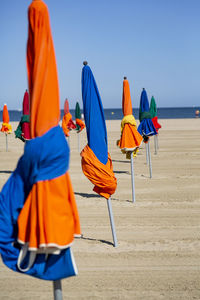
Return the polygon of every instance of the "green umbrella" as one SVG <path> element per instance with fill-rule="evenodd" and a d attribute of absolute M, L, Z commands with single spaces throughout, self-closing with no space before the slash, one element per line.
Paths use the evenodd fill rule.
<path fill-rule="evenodd" d="M 152 96 L 150 104 L 150 110 L 151 118 L 153 118 L 157 116 L 157 109 L 155 100 L 153 96 Z"/>
<path fill-rule="evenodd" d="M 75 119 L 81 119 L 81 112 L 80 107 L 78 102 L 76 103 L 75 112 Z M 77 124 L 76 125 L 76 130 L 79 131 L 81 127 Z"/>

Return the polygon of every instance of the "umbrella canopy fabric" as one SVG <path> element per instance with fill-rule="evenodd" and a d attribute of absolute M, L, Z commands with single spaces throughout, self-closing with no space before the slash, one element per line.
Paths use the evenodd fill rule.
<path fill-rule="evenodd" d="M 161 127 L 161 126 L 158 122 L 157 112 L 157 108 L 155 100 L 153 96 L 152 96 L 150 104 L 150 110 L 151 118 L 155 128 L 156 128 L 157 133 L 158 131 Z"/>
<path fill-rule="evenodd" d="M 152 136 L 157 134 L 156 130 L 151 119 L 151 115 L 149 111 L 149 103 L 146 91 L 145 89 L 142 90 L 140 101 L 139 116 L 140 124 L 138 127 L 138 131 L 141 135 L 145 137 Z"/>
<path fill-rule="evenodd" d="M 7 104 L 4 104 L 3 111 L 3 123 L 1 128 L 1 132 L 3 132 L 7 134 L 13 133 L 12 132 L 12 127 L 9 123 L 9 115 L 7 107 Z"/>
<path fill-rule="evenodd" d="M 68 99 L 66 99 L 64 105 L 64 115 L 62 121 L 62 126 L 64 133 L 66 137 L 69 137 L 70 130 L 75 129 L 76 129 L 76 125 L 74 123 L 72 119 L 72 116 L 70 112 L 69 111 L 69 104 Z"/>
<path fill-rule="evenodd" d="M 26 140 L 30 140 L 30 120 L 29 97 L 28 91 L 26 90 L 24 94 L 23 103 L 23 114 L 20 121 L 18 126 L 16 130 L 15 131 L 15 137 L 21 139 L 24 143 Z"/>
<path fill-rule="evenodd" d="M 141 144 L 143 139 L 139 132 L 137 130 L 137 125 L 134 117 L 132 114 L 132 105 L 130 92 L 129 83 L 127 79 L 125 78 L 123 82 L 123 87 L 122 106 L 123 114 L 124 116 L 121 122 L 121 137 L 117 144 L 121 149 L 123 153 L 126 153 L 132 151 L 136 152 L 136 151 L 139 147 Z"/>
<path fill-rule="evenodd" d="M 70 276 L 76 275 L 77 271 L 70 247 L 76 234 L 80 236 L 80 223 L 74 195 L 68 171 L 69 165 L 69 148 L 62 130 L 58 125 L 60 115 L 58 85 L 56 63 L 47 7 L 42 0 L 33 0 L 28 10 L 29 24 L 29 31 L 27 49 L 27 63 L 31 109 L 30 113 L 31 127 L 31 140 L 25 144 L 24 154 L 20 159 L 16 169 L 4 186 L 0 196 L 0 225 L 1 229 L 0 236 L 0 253 L 5 264 L 13 270 L 47 280 L 56 280 Z"/>
<path fill-rule="evenodd" d="M 105 121 L 103 108 L 100 96 L 94 77 L 90 68 L 88 65 L 85 65 L 82 70 L 82 93 L 83 105 L 84 117 L 86 126 L 87 134 L 88 145 L 83 149 L 81 153 L 82 161 L 82 168 L 84 173 L 88 178 L 95 186 L 93 190 L 107 199 L 115 192 L 117 185 L 117 181 L 114 175 L 112 165 L 112 161 L 110 156 L 108 152 L 107 139 L 107 133 Z"/>
<path fill-rule="evenodd" d="M 78 101 L 76 104 L 75 111 L 76 127 L 77 133 L 81 132 L 85 127 L 85 124 L 84 123 L 81 119 L 81 112 L 80 107 Z"/>

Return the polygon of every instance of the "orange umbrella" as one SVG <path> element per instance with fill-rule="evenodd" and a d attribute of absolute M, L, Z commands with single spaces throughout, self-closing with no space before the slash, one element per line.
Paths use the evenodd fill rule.
<path fill-rule="evenodd" d="M 134 177 L 133 160 L 133 156 L 136 156 L 136 152 L 138 151 L 139 147 L 141 144 L 143 139 L 142 137 L 137 130 L 137 125 L 134 117 L 132 114 L 132 107 L 130 91 L 129 85 L 128 81 L 126 77 L 124 77 L 123 86 L 122 107 L 124 117 L 123 118 L 121 122 L 121 137 L 117 144 L 121 149 L 122 153 L 126 153 L 126 157 L 131 159 L 131 163 L 132 185 L 132 199 L 134 203 L 135 201 L 135 194 Z"/>
<path fill-rule="evenodd" d="M 124 78 L 123 85 L 122 107 L 124 117 L 123 118 L 121 122 L 121 137 L 119 141 L 118 142 L 118 146 L 121 148 L 122 152 L 127 154 L 127 158 L 130 158 L 130 153 L 132 152 L 136 153 L 143 140 L 142 136 L 138 133 L 137 129 L 137 125 L 134 117 L 132 113 L 132 105 L 131 101 L 130 90 L 128 81 L 125 76 Z"/>
<path fill-rule="evenodd" d="M 12 128 L 10 124 L 9 123 L 9 115 L 7 107 L 7 104 L 4 104 L 3 111 L 3 123 L 1 128 L 1 132 L 4 132 L 6 137 L 6 151 L 8 151 L 8 141 L 7 134 L 13 133 L 12 132 Z"/>
<path fill-rule="evenodd" d="M 26 142 L 23 155 L 18 162 L 17 168 L 4 186 L 0 196 L 0 248 L 0 253 L 5 264 L 14 271 L 21 272 L 44 280 L 54 280 L 54 286 L 63 278 L 76 275 L 76 267 L 70 247 L 76 235 L 80 235 L 80 223 L 72 185 L 68 171 L 69 167 L 69 148 L 62 129 L 58 125 L 60 118 L 59 94 L 56 63 L 47 6 L 40 0 L 33 0 L 28 11 L 29 25 L 27 51 L 27 64 L 30 99 L 30 118 L 31 140 Z"/>
<path fill-rule="evenodd" d="M 9 123 L 9 115 L 7 107 L 7 104 L 4 104 L 3 111 L 3 123 L 1 128 L 1 132 L 3 132 L 7 134 L 13 133 L 12 132 L 12 127 Z"/>

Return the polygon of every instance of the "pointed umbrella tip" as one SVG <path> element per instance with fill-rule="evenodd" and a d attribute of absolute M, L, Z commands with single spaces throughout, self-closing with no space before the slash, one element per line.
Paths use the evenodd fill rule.
<path fill-rule="evenodd" d="M 125 80 L 128 78 L 125 76 L 124 79 Z"/>
<path fill-rule="evenodd" d="M 83 61 L 83 65 L 85 66 L 89 64 L 88 63 L 87 61 Z"/>
<path fill-rule="evenodd" d="M 4 103 L 4 105 L 7 105 L 7 103 Z"/>

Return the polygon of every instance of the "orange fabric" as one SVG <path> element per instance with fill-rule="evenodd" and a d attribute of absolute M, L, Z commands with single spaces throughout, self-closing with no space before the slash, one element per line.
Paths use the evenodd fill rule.
<path fill-rule="evenodd" d="M 85 127 L 85 126 L 84 122 L 80 119 L 76 119 L 76 124 L 80 126 L 79 132 L 83 130 Z"/>
<path fill-rule="evenodd" d="M 58 248 L 67 247 L 73 240 L 74 234 L 80 234 L 80 227 L 79 218 L 72 187 L 68 172 L 67 173 L 54 179 L 37 182 L 33 186 L 20 213 L 18 220 L 18 230 L 19 234 L 18 238 L 22 243 L 29 242 L 29 248 L 37 248 L 41 245 L 56 244 Z M 29 7 L 28 17 L 29 15 L 29 33 L 27 49 L 27 64 L 29 85 L 30 97 L 30 115 L 31 137 L 41 136 L 53 127 L 58 125 L 60 116 L 58 83 L 55 56 L 54 52 L 47 7 L 42 0 L 34 0 Z"/>
<path fill-rule="evenodd" d="M 70 129 L 68 128 L 68 124 L 70 120 L 71 118 L 72 120 L 72 115 L 69 113 L 68 113 L 64 115 L 62 121 L 62 128 L 64 132 L 65 136 L 69 137 L 69 133 Z"/>
<path fill-rule="evenodd" d="M 8 105 L 4 104 L 3 111 L 3 123 L 9 123 L 9 115 L 8 111 L 7 106 Z"/>
<path fill-rule="evenodd" d="M 124 116 L 128 115 L 132 115 L 132 106 L 130 92 L 129 83 L 127 79 L 126 78 L 123 82 L 123 91 L 122 106 L 123 114 Z"/>
<path fill-rule="evenodd" d="M 1 128 L 1 132 L 7 133 L 11 133 L 12 132 L 12 128 L 10 124 L 9 123 L 9 115 L 8 111 L 7 106 L 8 105 L 4 104 L 3 111 L 3 123 Z"/>
<path fill-rule="evenodd" d="M 38 248 L 42 245 L 46 245 L 51 244 L 58 245 L 61 247 L 68 245 L 74 240 L 74 234 L 80 234 L 80 226 L 78 214 L 69 174 L 67 173 L 55 179 L 47 181 L 41 181 L 34 184 L 33 188 L 27 199 L 18 219 L 19 228 L 18 237 L 19 240 L 25 242 L 29 242 L 29 248 Z"/>
<path fill-rule="evenodd" d="M 29 7 L 28 13 L 29 21 L 27 52 L 27 66 L 30 97 L 30 109 L 31 113 L 30 118 L 31 138 L 42 135 L 51 128 L 58 125 L 60 118 L 59 95 L 56 61 L 55 56 L 53 43 L 47 6 L 42 0 L 33 0 Z"/>
<path fill-rule="evenodd" d="M 133 150 L 141 145 L 143 139 L 139 132 L 138 132 L 136 127 L 129 124 L 125 124 L 123 131 L 121 135 L 121 138 L 118 145 L 121 149 L 125 149 L 124 148 L 128 150 L 128 149 Z"/>
<path fill-rule="evenodd" d="M 116 179 L 113 171 L 112 162 L 109 152 L 108 155 L 108 161 L 106 165 L 105 165 L 98 160 L 94 153 L 88 145 L 87 144 L 80 154 L 82 158 L 82 168 L 83 172 L 85 175 L 95 186 L 93 190 L 100 195 L 106 198 L 107 199 L 109 199 L 110 195 L 114 194 L 115 191 L 117 186 L 117 179 Z"/>

